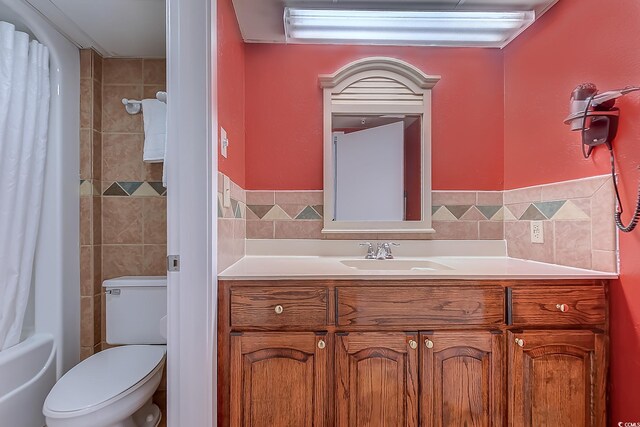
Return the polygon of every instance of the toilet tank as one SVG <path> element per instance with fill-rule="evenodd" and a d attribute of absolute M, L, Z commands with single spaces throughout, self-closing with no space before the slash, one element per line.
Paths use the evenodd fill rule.
<path fill-rule="evenodd" d="M 103 284 L 106 298 L 106 342 L 110 344 L 166 344 L 167 284 L 166 276 L 128 276 L 105 280 Z"/>

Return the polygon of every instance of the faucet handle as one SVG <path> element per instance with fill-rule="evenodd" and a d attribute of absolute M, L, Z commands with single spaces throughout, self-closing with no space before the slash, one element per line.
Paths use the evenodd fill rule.
<path fill-rule="evenodd" d="M 394 257 L 392 253 L 391 248 L 393 246 L 397 247 L 401 245 L 399 243 L 391 242 L 386 242 L 382 244 L 382 245 L 386 252 L 385 259 L 393 259 Z"/>
<path fill-rule="evenodd" d="M 372 243 L 368 242 L 363 242 L 365 243 L 360 243 L 359 246 L 366 246 L 367 248 L 367 253 L 365 257 L 365 259 L 374 259 L 375 257 L 374 249 Z"/>

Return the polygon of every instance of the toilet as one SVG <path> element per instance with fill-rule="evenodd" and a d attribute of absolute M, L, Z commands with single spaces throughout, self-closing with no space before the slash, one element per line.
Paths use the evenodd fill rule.
<path fill-rule="evenodd" d="M 120 345 L 92 355 L 71 369 L 55 384 L 45 401 L 43 409 L 47 427 L 157 427 L 161 418 L 160 410 L 151 400 L 161 381 L 166 355 L 166 317 L 167 309 L 166 276 L 127 276 L 103 281 L 106 299 L 106 340 L 109 344 Z"/>

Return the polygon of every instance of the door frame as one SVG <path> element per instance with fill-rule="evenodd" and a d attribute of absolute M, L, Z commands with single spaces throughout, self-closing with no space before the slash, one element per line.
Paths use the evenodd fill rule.
<path fill-rule="evenodd" d="M 214 426 L 216 415 L 216 376 L 215 361 L 216 349 L 215 318 L 217 295 L 216 259 L 217 223 L 214 204 L 218 202 L 214 192 L 217 187 L 217 159 L 214 143 L 217 126 L 216 61 L 217 57 L 216 22 L 216 1 L 188 0 L 166 0 L 167 12 L 167 87 L 168 97 L 167 146 L 168 154 L 167 171 L 168 193 L 167 198 L 168 254 L 180 256 L 180 271 L 168 273 L 167 372 L 167 418 L 169 427 L 190 426 Z"/>

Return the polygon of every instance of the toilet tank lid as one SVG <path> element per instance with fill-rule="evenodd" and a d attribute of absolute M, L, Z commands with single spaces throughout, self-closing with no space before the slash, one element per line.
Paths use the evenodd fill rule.
<path fill-rule="evenodd" d="M 105 288 L 140 287 L 165 287 L 167 284 L 167 276 L 125 276 L 116 278 L 105 280 L 102 286 Z"/>

